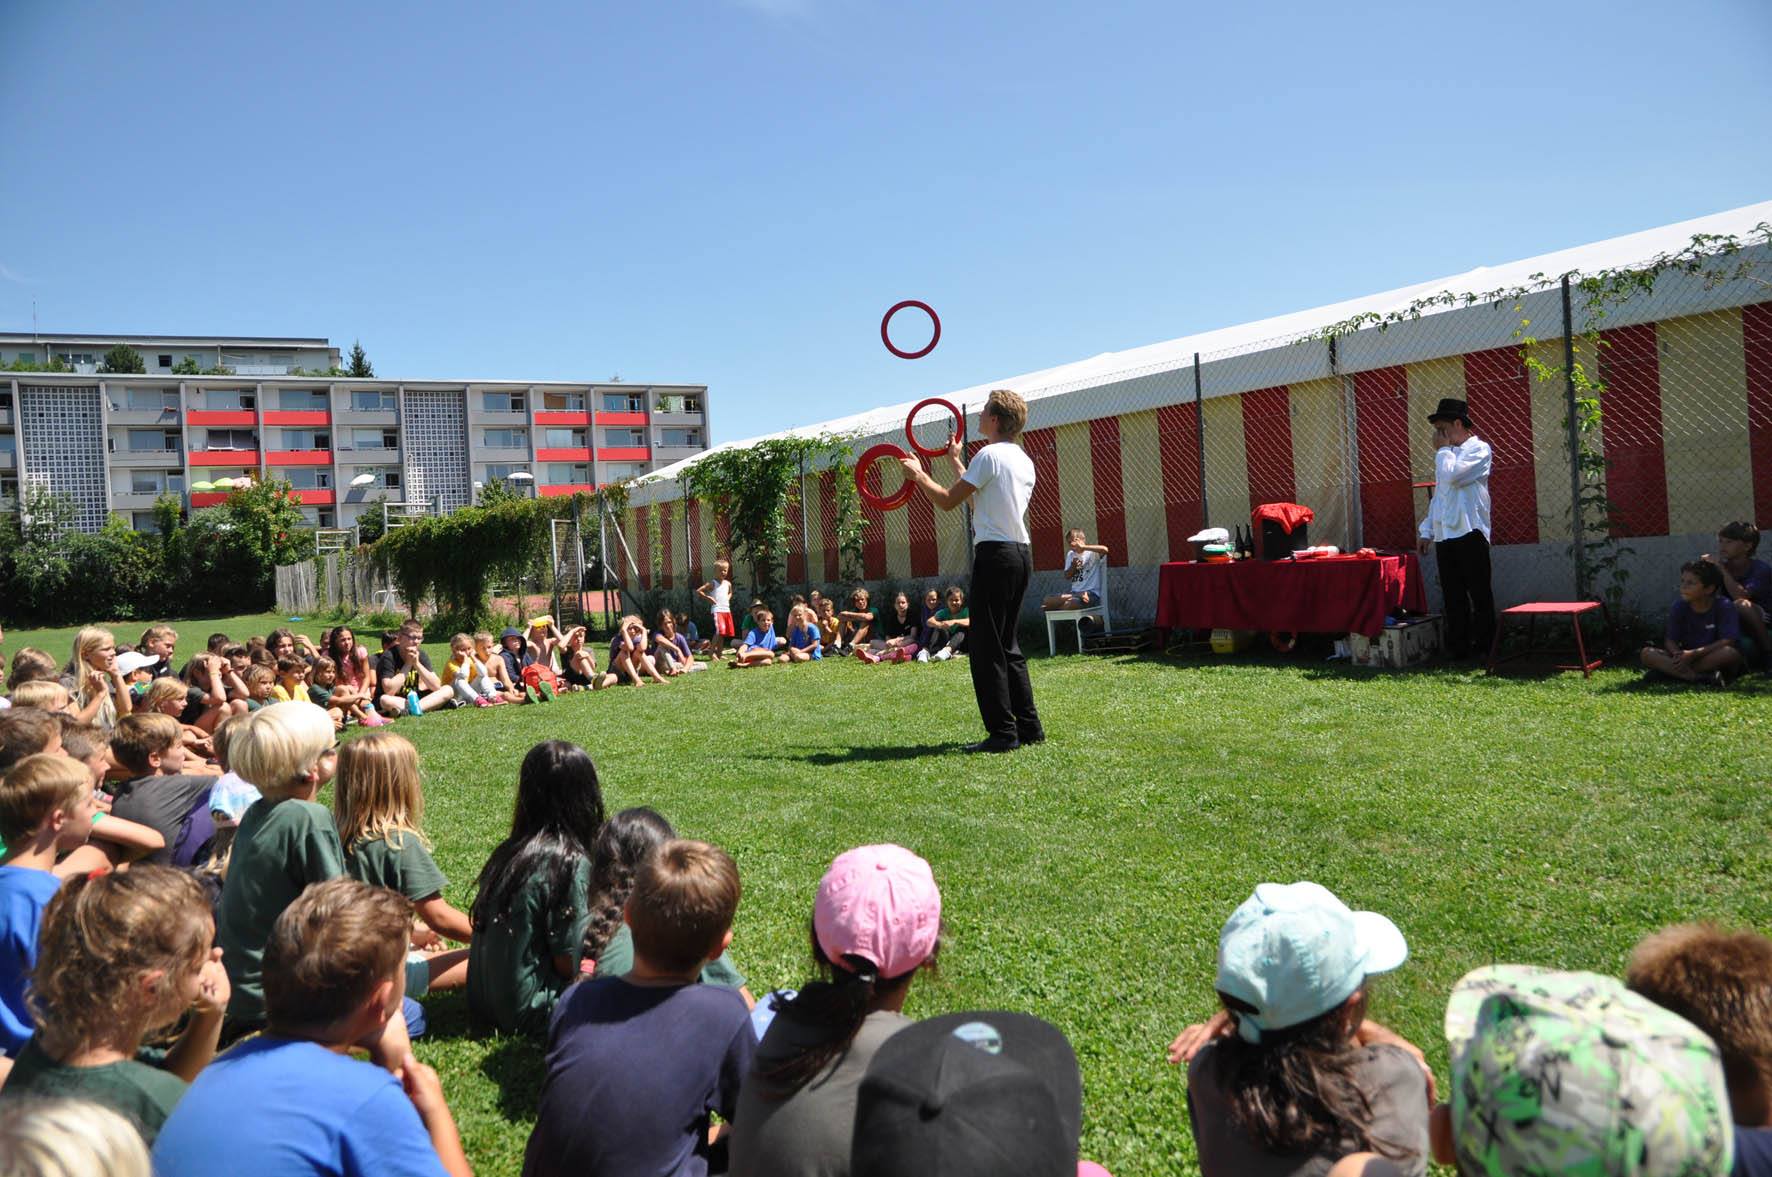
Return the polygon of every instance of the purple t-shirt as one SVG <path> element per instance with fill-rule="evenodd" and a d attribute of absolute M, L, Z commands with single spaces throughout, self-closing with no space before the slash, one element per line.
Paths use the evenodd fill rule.
<path fill-rule="evenodd" d="M 1772 610 L 1772 565 L 1758 559 L 1750 559 L 1748 569 L 1743 575 L 1734 578 L 1747 597 L 1764 610 Z"/>
<path fill-rule="evenodd" d="M 1739 640 L 1740 634 L 1739 612 L 1733 603 L 1719 596 L 1714 599 L 1711 609 L 1703 613 L 1697 612 L 1682 598 L 1675 601 L 1669 612 L 1666 637 L 1682 650 L 1697 649 L 1723 639 Z"/>

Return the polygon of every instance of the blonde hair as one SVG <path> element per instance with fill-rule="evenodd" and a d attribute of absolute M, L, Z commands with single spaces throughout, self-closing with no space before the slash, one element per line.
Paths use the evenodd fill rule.
<path fill-rule="evenodd" d="M 1005 389 L 997 389 L 990 392 L 984 409 L 996 417 L 1009 439 L 1017 438 L 1025 427 L 1028 413 L 1028 407 L 1025 399 L 1015 392 Z"/>
<path fill-rule="evenodd" d="M 13 707 L 34 707 L 53 712 L 65 710 L 71 698 L 70 692 L 60 683 L 51 679 L 37 679 L 18 684 L 9 694 Z"/>
<path fill-rule="evenodd" d="M 449 647 L 452 651 L 455 650 L 460 646 L 465 646 L 471 650 L 473 642 L 473 637 L 467 633 L 463 632 L 458 632 L 451 636 L 449 640 Z"/>
<path fill-rule="evenodd" d="M 18 649 L 12 657 L 8 682 L 9 689 L 15 689 L 24 683 L 57 677 L 57 667 L 53 656 L 36 647 L 26 646 Z"/>
<path fill-rule="evenodd" d="M 149 1153 L 135 1125 L 113 1109 L 88 1101 L 69 1098 L 42 1098 L 25 1095 L 0 1102 L 0 1155 L 8 1158 L 5 1174 L 21 1177 L 152 1177 Z"/>
<path fill-rule="evenodd" d="M 276 682 L 276 672 L 271 666 L 256 663 L 247 669 L 242 677 L 244 683 L 248 685 L 255 685 Z"/>
<path fill-rule="evenodd" d="M 83 706 L 92 697 L 88 694 L 89 666 L 86 660 L 88 655 L 108 641 L 115 646 L 115 638 L 111 631 L 102 627 L 88 626 L 78 631 L 74 640 L 72 655 L 66 670 L 75 683 L 72 692 L 75 701 Z"/>
<path fill-rule="evenodd" d="M 422 833 L 423 797 L 417 752 L 413 744 L 401 735 L 383 731 L 373 731 L 341 748 L 335 781 L 334 804 L 339 837 L 347 851 L 363 843 L 383 839 L 396 849 L 402 845 L 402 835 L 411 834 L 427 847 L 429 843 Z"/>
<path fill-rule="evenodd" d="M 243 727 L 233 733 L 229 751 L 232 771 L 267 795 L 292 793 L 305 774 L 318 763 L 335 742 L 335 728 L 326 711 L 312 703 L 297 700 L 266 707 L 251 713 Z"/>
<path fill-rule="evenodd" d="M 244 724 L 246 717 L 241 715 L 230 715 L 220 721 L 211 735 L 211 744 L 217 763 L 223 767 L 224 771 L 229 771 L 231 763 L 229 754 L 232 738 L 239 731 L 240 725 Z"/>
<path fill-rule="evenodd" d="M 199 968 L 209 955 L 214 934 L 210 908 L 201 888 L 190 875 L 169 867 L 137 863 L 128 871 L 76 876 L 66 881 L 43 913 L 38 958 L 26 999 L 46 1053 L 59 1062 L 116 1034 L 120 1017 L 139 1019 L 141 1025 L 122 1024 L 141 1034 L 175 1022 L 185 1007 L 177 984 L 182 975 Z M 118 1010 L 119 1002 L 137 989 L 136 979 L 156 969 L 165 972 L 156 1007 L 138 1011 Z"/>
<path fill-rule="evenodd" d="M 178 634 L 171 626 L 164 624 L 156 624 L 145 630 L 138 645 L 144 648 L 151 641 L 158 639 L 177 640 Z"/>
<path fill-rule="evenodd" d="M 169 677 L 163 677 L 152 680 L 136 705 L 139 710 L 158 711 L 159 707 L 170 701 L 177 701 L 182 709 L 186 701 L 188 688 L 182 680 Z"/>
<path fill-rule="evenodd" d="M 91 778 L 84 764 L 62 755 L 39 753 L 23 758 L 0 778 L 0 843 L 10 846 L 38 829 L 44 821 L 57 812 L 73 815 L 81 798 L 92 790 Z"/>

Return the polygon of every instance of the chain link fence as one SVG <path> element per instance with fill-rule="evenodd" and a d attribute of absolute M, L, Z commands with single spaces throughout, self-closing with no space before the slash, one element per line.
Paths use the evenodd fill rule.
<path fill-rule="evenodd" d="M 1736 518 L 1772 524 L 1772 259 L 1761 243 L 1655 259 L 1590 277 L 1540 278 L 1512 290 L 1440 293 L 1378 320 L 1372 316 L 1217 352 L 1177 356 L 1060 382 L 1031 377 L 1016 387 L 1031 404 L 1022 442 L 1038 473 L 1028 517 L 1036 572 L 1028 602 L 1061 589 L 1065 529 L 1078 527 L 1111 550 L 1107 592 L 1116 630 L 1154 620 L 1160 565 L 1194 556 L 1187 538 L 1204 526 L 1248 527 L 1254 507 L 1284 500 L 1313 508 L 1309 540 L 1345 549 L 1412 550 L 1434 472 L 1429 414 L 1444 397 L 1467 401 L 1476 432 L 1492 445 L 1493 563 L 1498 605 L 1602 596 L 1624 612 L 1657 615 L 1676 589 L 1679 563 L 1712 549 L 1717 527 Z M 967 513 L 937 511 L 919 494 L 892 512 L 863 507 L 859 545 L 841 544 L 847 469 L 807 469 L 789 503 L 783 593 L 838 593 L 865 583 L 875 596 L 966 582 L 971 557 Z M 646 593 L 685 607 L 731 540 L 724 521 L 668 478 L 638 484 L 620 523 Z M 851 445 L 858 455 L 880 441 L 904 445 L 903 408 L 874 414 Z M 890 496 L 902 474 L 889 460 L 868 471 L 870 486 Z M 916 434 L 937 446 L 949 419 L 937 411 L 919 415 Z M 974 426 L 984 389 L 954 396 Z M 1440 600 L 1433 560 L 1423 561 L 1431 602 Z M 734 574 L 741 603 L 754 591 L 741 567 Z M 945 458 L 928 463 L 939 480 L 955 476 Z"/>

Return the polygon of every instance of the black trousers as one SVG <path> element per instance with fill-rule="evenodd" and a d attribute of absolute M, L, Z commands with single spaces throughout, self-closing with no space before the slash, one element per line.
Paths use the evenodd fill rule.
<path fill-rule="evenodd" d="M 1032 694 L 1025 657 L 1020 649 L 1017 630 L 1023 601 L 1033 571 L 1029 545 L 987 541 L 975 545 L 967 645 L 975 694 L 988 736 L 1006 740 L 1039 737 L 1043 732 Z"/>
<path fill-rule="evenodd" d="M 1495 613 L 1491 579 L 1490 544 L 1481 531 L 1473 530 L 1460 537 L 1435 543 L 1435 548 L 1445 610 L 1448 652 L 1455 659 L 1474 653 L 1487 656 L 1494 635 Z"/>

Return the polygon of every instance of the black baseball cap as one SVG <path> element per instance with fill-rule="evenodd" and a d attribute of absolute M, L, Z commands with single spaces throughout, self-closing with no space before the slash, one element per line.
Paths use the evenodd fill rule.
<path fill-rule="evenodd" d="M 1081 1122 L 1082 1087 L 1075 1054 L 1061 1031 L 1037 1017 L 1006 1011 L 976 1011 L 946 1015 L 917 1023 L 890 1037 L 878 1050 L 859 1088 L 852 1150 L 851 1177 L 1075 1177 Z"/>

